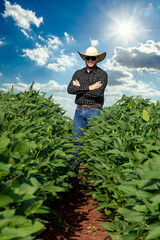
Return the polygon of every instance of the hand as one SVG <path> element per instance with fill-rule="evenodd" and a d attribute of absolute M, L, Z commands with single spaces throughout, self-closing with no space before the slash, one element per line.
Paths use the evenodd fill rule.
<path fill-rule="evenodd" d="M 80 84 L 78 80 L 74 80 L 73 83 L 74 86 L 80 86 Z"/>
<path fill-rule="evenodd" d="M 102 85 L 101 81 L 99 81 L 94 84 L 89 86 L 89 90 L 92 90 L 99 89 Z"/>

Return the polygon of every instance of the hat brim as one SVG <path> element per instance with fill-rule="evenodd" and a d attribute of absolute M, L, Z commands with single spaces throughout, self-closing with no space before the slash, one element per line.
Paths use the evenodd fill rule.
<path fill-rule="evenodd" d="M 103 61 L 106 56 L 106 52 L 102 53 L 97 55 L 98 54 L 90 54 L 92 53 L 88 54 L 84 54 L 78 51 L 79 54 L 84 61 L 85 61 L 85 57 L 88 56 L 98 56 L 98 61 L 96 62 L 100 62 Z"/>

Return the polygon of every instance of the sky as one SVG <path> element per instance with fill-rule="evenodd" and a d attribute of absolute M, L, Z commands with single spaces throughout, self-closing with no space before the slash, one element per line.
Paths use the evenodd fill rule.
<path fill-rule="evenodd" d="M 99 53 L 106 52 L 108 56 L 97 65 L 108 73 L 108 83 L 104 94 L 105 98 L 104 107 L 110 106 L 117 102 L 124 94 L 128 96 L 141 96 L 155 102 L 160 99 L 160 0 L 143 0 L 139 1 L 133 0 L 82 0 L 78 1 L 72 0 L 46 0 L 0 0 L 0 90 L 7 93 L 13 85 L 15 93 L 27 90 L 34 80 L 34 89 L 47 94 L 46 97 L 53 95 L 54 102 L 60 104 L 62 108 L 66 111 L 65 115 L 73 119 L 76 106 L 74 102 L 75 96 L 67 93 L 67 87 L 75 71 L 85 67 L 85 63 L 78 53 L 78 51 L 84 53 L 88 47 L 92 46 L 96 47 Z"/>

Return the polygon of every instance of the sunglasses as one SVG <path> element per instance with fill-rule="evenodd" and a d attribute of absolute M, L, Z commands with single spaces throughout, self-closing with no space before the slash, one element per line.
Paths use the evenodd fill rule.
<path fill-rule="evenodd" d="M 89 61 L 91 59 L 93 61 L 94 61 L 98 58 L 95 56 L 87 56 L 86 55 L 85 60 Z"/>

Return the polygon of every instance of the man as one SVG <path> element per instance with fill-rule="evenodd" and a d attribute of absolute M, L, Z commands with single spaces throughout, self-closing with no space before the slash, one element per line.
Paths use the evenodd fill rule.
<path fill-rule="evenodd" d="M 73 140 L 79 140 L 78 137 L 83 135 L 82 129 L 86 129 L 89 121 L 90 117 L 94 117 L 96 115 L 100 115 L 100 110 L 102 110 L 104 102 L 104 91 L 108 81 L 108 76 L 106 72 L 97 66 L 97 63 L 102 61 L 106 56 L 106 52 L 99 54 L 95 47 L 89 47 L 84 54 L 80 52 L 78 52 L 81 57 L 86 63 L 86 67 L 75 72 L 70 83 L 69 84 L 67 90 L 69 94 L 76 94 L 75 102 L 77 106 L 74 117 L 73 124 Z M 77 145 L 81 144 L 77 141 Z"/>

